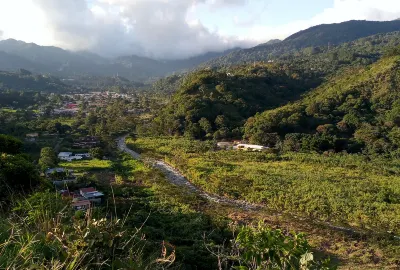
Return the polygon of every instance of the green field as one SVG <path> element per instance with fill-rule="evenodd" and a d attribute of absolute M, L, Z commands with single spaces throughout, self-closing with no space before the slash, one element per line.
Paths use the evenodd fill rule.
<path fill-rule="evenodd" d="M 16 113 L 17 111 L 18 110 L 5 108 L 0 108 L 0 111 L 8 113 Z"/>
<path fill-rule="evenodd" d="M 77 172 L 88 171 L 93 171 L 110 169 L 112 164 L 111 161 L 107 160 L 101 160 L 94 159 L 90 160 L 83 160 L 68 162 L 62 162 L 57 166 L 73 170 Z"/>
<path fill-rule="evenodd" d="M 185 139 L 159 138 L 141 138 L 134 141 L 129 139 L 127 144 L 147 155 L 162 157 L 183 172 L 193 183 L 209 192 L 237 199 L 244 199 L 248 201 L 265 204 L 267 208 L 340 224 L 346 224 L 363 229 L 369 229 L 382 232 L 391 231 L 400 235 L 400 161 L 369 157 L 358 155 L 337 154 L 328 156 L 312 153 L 290 153 L 279 155 L 274 154 L 228 151 L 207 151 L 212 148 L 210 143 L 190 141 Z"/>

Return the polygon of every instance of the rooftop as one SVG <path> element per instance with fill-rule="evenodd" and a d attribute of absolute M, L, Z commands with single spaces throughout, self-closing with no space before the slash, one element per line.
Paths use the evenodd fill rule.
<path fill-rule="evenodd" d="M 95 192 L 98 191 L 96 189 L 92 187 L 87 187 L 89 188 L 84 188 L 80 189 L 81 194 L 82 193 L 86 193 Z"/>
<path fill-rule="evenodd" d="M 89 205 L 92 203 L 88 200 L 84 200 L 80 201 L 77 201 L 72 203 L 73 208 L 74 207 L 78 207 L 81 206 Z"/>
<path fill-rule="evenodd" d="M 58 155 L 58 157 L 68 157 L 74 154 L 71 152 L 60 152 Z"/>
<path fill-rule="evenodd" d="M 63 168 L 51 168 L 47 170 L 46 169 L 46 174 L 50 174 L 54 172 L 60 173 L 65 172 L 67 171 Z"/>

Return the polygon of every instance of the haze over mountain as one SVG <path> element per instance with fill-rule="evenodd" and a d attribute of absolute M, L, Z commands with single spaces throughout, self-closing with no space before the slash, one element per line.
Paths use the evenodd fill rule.
<path fill-rule="evenodd" d="M 166 60 L 154 59 L 136 55 L 122 56 L 115 58 L 106 58 L 97 54 L 86 51 L 73 52 L 52 46 L 40 46 L 36 44 L 10 39 L 0 41 L 0 70 L 14 70 L 22 68 L 38 73 L 48 73 L 62 77 L 71 77 L 92 75 L 99 76 L 122 76 L 134 81 L 145 82 L 177 72 L 188 71 L 199 65 L 205 67 L 210 66 L 233 65 L 247 62 L 272 60 L 278 57 L 306 47 L 331 46 L 338 45 L 364 37 L 376 34 L 400 31 L 400 20 L 384 22 L 360 21 L 351 21 L 337 24 L 323 25 L 312 27 L 294 34 L 282 41 L 278 40 L 273 40 L 249 49 L 234 49 L 221 52 L 211 52 L 190 58 L 178 60 Z"/>
<path fill-rule="evenodd" d="M 119 75 L 137 81 L 146 81 L 154 77 L 164 76 L 172 73 L 189 69 L 195 67 L 201 63 L 224 54 L 224 53 L 210 52 L 206 54 L 182 60 L 158 60 L 134 55 L 115 58 L 106 58 L 90 52 L 84 51 L 74 52 L 51 46 L 42 46 L 32 43 L 28 43 L 11 39 L 0 41 L 0 70 L 5 70 L 12 71 L 20 68 L 24 68 L 36 73 L 50 73 L 61 77 L 89 75 L 106 76 L 112 76 Z M 229 49 L 226 53 L 231 52 Z"/>

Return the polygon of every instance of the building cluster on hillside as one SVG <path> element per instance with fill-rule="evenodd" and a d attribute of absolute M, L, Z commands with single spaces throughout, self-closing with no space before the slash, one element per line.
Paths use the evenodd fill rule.
<path fill-rule="evenodd" d="M 267 149 L 269 149 L 269 147 L 263 146 L 262 145 L 248 144 L 241 141 L 222 141 L 224 142 L 219 142 L 218 141 L 217 146 L 219 149 L 230 150 L 235 150 L 254 151 L 263 151 Z"/>
<path fill-rule="evenodd" d="M 89 93 L 75 94 L 64 94 L 60 96 L 64 97 L 70 101 L 63 103 L 59 108 L 55 108 L 52 112 L 53 115 L 57 115 L 68 116 L 74 115 L 78 113 L 81 104 L 86 103 L 89 108 L 101 107 L 107 105 L 110 99 L 115 99 L 120 98 L 132 101 L 135 101 L 135 96 L 128 94 L 124 94 L 112 92 L 87 92 Z M 43 114 L 44 109 L 43 107 L 42 112 Z"/>
<path fill-rule="evenodd" d="M 85 211 L 101 203 L 104 197 L 103 193 L 96 190 L 96 189 L 92 187 L 88 187 L 86 188 L 82 188 L 73 192 L 71 192 L 67 190 L 60 190 L 60 194 L 65 198 L 70 198 L 72 199 L 72 203 L 71 205 L 73 209 L 77 211 L 80 210 Z"/>
<path fill-rule="evenodd" d="M 65 94 L 61 96 L 66 97 L 71 100 L 75 100 L 91 102 L 98 102 L 106 100 L 110 98 L 113 99 L 121 98 L 133 101 L 136 100 L 134 96 L 130 94 L 125 94 L 113 92 L 105 91 L 107 92 L 94 91 L 80 94 Z"/>

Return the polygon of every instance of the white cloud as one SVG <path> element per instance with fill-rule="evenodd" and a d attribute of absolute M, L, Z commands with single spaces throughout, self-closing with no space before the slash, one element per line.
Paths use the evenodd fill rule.
<path fill-rule="evenodd" d="M 3 38 L 15 38 L 46 45 L 54 45 L 73 50 L 90 50 L 106 55 L 138 54 L 160 58 L 182 58 L 199 54 L 209 51 L 218 51 L 238 46 L 250 46 L 276 38 L 282 39 L 296 32 L 318 24 L 340 22 L 353 19 L 390 20 L 400 17 L 400 0 L 334 0 L 333 6 L 307 20 L 296 21 L 273 27 L 261 24 L 262 18 L 254 18 L 250 16 L 245 21 L 234 14 L 228 17 L 219 18 L 218 14 L 230 14 L 233 7 L 250 8 L 255 2 L 263 0 L 0 0 L 0 29 L 4 30 Z M 211 12 L 218 17 L 218 21 L 208 22 L 203 19 Z M 239 29 L 234 33 L 235 26 Z"/>
<path fill-rule="evenodd" d="M 137 54 L 161 58 L 182 58 L 210 51 L 223 50 L 235 46 L 237 43 L 234 37 L 221 36 L 215 31 L 210 31 L 199 21 L 186 19 L 188 12 L 199 3 L 219 6 L 244 4 L 246 0 L 200 0 L 196 1 L 184 0 L 137 0 L 133 1 L 123 0 L 92 0 L 90 6 L 85 0 L 33 0 L 33 3 L 43 11 L 52 37 L 56 41 L 56 45 L 75 50 L 88 49 L 107 55 L 126 54 Z"/>
<path fill-rule="evenodd" d="M 248 34 L 240 37 L 245 40 L 250 40 L 261 43 L 274 38 L 284 39 L 290 35 L 313 26 L 321 24 L 338 23 L 351 20 L 361 20 L 388 21 L 400 18 L 400 0 L 335 0 L 333 7 L 325 9 L 322 13 L 318 14 L 307 20 L 295 21 L 276 27 L 271 27 L 263 25 L 253 25 L 248 29 Z"/>

